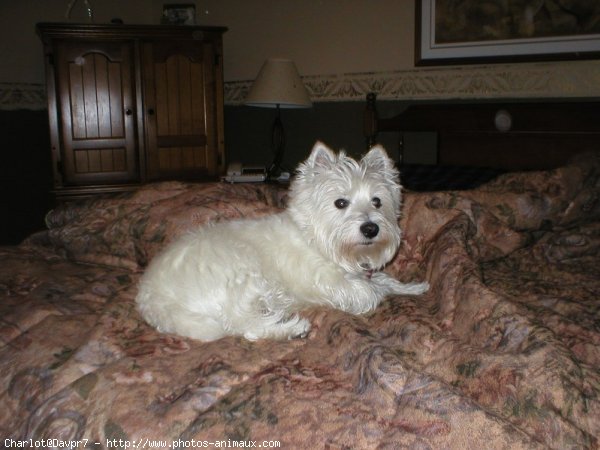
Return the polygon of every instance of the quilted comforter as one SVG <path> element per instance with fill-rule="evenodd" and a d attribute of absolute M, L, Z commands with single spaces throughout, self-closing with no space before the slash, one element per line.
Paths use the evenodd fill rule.
<path fill-rule="evenodd" d="M 0 444 L 7 448 L 200 448 L 231 447 L 355 449 L 422 448 L 598 448 L 600 435 L 600 155 L 587 155 L 560 169 L 544 172 L 506 174 L 474 190 L 419 193 L 405 192 L 402 224 L 404 243 L 387 271 L 403 281 L 428 279 L 433 288 L 422 297 L 401 296 L 388 299 L 369 315 L 357 316 L 320 307 L 304 312 L 314 325 L 307 339 L 251 342 L 233 337 L 207 343 L 156 332 L 143 321 L 135 308 L 136 284 L 148 261 L 166 243 L 187 230 L 207 222 L 275 213 L 285 204 L 285 189 L 269 185 L 192 184 L 173 182 L 147 185 L 132 193 L 68 204 L 49 212 L 46 230 L 32 236 L 19 246 L 0 248 Z"/>

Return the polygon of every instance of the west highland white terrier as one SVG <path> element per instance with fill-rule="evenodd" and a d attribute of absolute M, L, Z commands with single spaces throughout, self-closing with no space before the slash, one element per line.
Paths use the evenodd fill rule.
<path fill-rule="evenodd" d="M 318 141 L 307 160 L 300 165 L 290 186 L 289 207 L 282 213 L 261 218 L 230 221 L 202 227 L 179 238 L 153 259 L 142 278 L 136 301 L 143 317 L 160 331 L 210 341 L 229 335 L 241 335 L 250 340 L 265 338 L 289 338 L 306 336 L 311 327 L 310 321 L 297 315 L 299 311 L 315 305 L 323 305 L 356 314 L 372 311 L 385 297 L 396 294 L 421 294 L 430 287 L 426 282 L 403 284 L 380 270 L 393 258 L 400 244 L 401 232 L 398 225 L 401 203 L 401 188 L 393 162 L 382 147 L 376 145 L 358 162 L 341 152 L 337 154 Z"/>

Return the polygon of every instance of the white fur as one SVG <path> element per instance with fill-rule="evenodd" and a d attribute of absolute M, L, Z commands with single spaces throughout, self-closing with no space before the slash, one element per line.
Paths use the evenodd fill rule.
<path fill-rule="evenodd" d="M 143 317 L 159 330 L 208 341 L 228 335 L 241 335 L 251 340 L 263 338 L 288 338 L 307 335 L 311 322 L 298 316 L 297 312 L 312 305 L 325 305 L 355 314 L 370 312 L 386 297 L 393 294 L 421 294 L 429 288 L 427 283 L 404 284 L 380 271 L 394 256 L 399 246 L 401 233 L 398 224 L 401 202 L 397 171 L 383 148 L 375 146 L 358 162 L 341 152 L 337 155 L 318 141 L 307 160 L 299 166 L 297 176 L 291 184 L 289 206 L 285 212 L 263 218 L 234 221 L 205 226 L 183 236 L 154 258 L 142 278 L 136 300 Z M 360 230 L 367 221 L 378 226 L 377 236 L 368 236 Z M 341 209 L 335 206 L 338 199 L 346 200 L 347 205 Z"/>

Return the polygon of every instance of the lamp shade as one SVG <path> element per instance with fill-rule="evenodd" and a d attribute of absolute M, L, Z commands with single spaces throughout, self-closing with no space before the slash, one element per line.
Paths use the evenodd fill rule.
<path fill-rule="evenodd" d="M 268 59 L 263 65 L 249 92 L 245 102 L 246 105 L 259 107 L 302 108 L 307 108 L 312 106 L 310 98 L 293 61 L 285 59 Z"/>

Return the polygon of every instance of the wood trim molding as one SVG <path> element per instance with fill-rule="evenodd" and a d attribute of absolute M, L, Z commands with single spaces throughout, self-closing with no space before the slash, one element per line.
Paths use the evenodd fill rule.
<path fill-rule="evenodd" d="M 227 31 L 227 27 L 211 26 L 189 26 L 167 25 L 149 25 L 131 24 L 126 26 L 119 24 L 84 24 L 62 23 L 37 23 L 36 28 L 43 34 L 44 38 L 59 38 L 66 39 L 79 38 L 83 35 L 87 39 L 110 39 L 114 40 L 127 39 L 167 39 L 171 40 L 184 39 L 196 39 L 201 40 L 220 39 L 221 35 Z"/>

